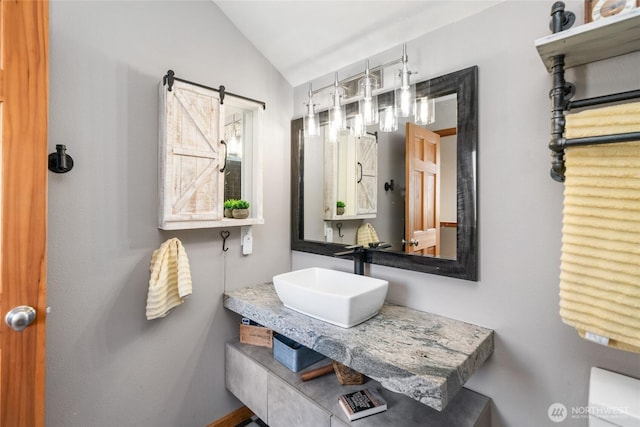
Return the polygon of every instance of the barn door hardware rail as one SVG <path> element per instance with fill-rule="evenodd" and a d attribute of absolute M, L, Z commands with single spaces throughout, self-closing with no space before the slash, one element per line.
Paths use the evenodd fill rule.
<path fill-rule="evenodd" d="M 550 173 L 552 178 L 560 183 L 565 181 L 565 151 L 567 147 L 635 141 L 640 140 L 640 132 L 634 132 L 599 136 L 568 139 L 564 137 L 566 121 L 564 116 L 565 112 L 572 109 L 590 107 L 604 104 L 631 100 L 640 98 L 640 90 L 636 90 L 577 100 L 571 100 L 575 92 L 575 86 L 565 80 L 565 52 L 551 57 L 552 62 L 550 67 L 553 78 L 553 87 L 550 93 L 550 97 L 552 101 L 551 136 L 549 147 L 552 153 L 552 165 Z M 572 12 L 565 11 L 565 6 L 563 2 L 557 2 L 552 6 L 550 27 L 554 34 L 568 30 L 575 20 Z M 603 24 L 591 23 L 593 30 L 602 30 Z M 640 45 L 635 49 L 631 49 L 628 51 L 640 50 Z"/>
<path fill-rule="evenodd" d="M 175 72 L 172 70 L 168 70 L 166 75 L 163 78 L 163 85 L 167 86 L 167 90 L 171 93 L 174 82 L 177 81 L 193 85 L 199 87 L 217 92 L 220 94 L 220 104 L 224 104 L 225 95 L 231 96 L 248 101 L 254 102 L 262 105 L 263 109 L 266 109 L 266 104 L 265 102 L 239 95 L 226 91 L 225 86 L 221 85 L 217 88 L 210 87 L 202 84 L 197 83 L 187 80 L 175 77 Z"/>

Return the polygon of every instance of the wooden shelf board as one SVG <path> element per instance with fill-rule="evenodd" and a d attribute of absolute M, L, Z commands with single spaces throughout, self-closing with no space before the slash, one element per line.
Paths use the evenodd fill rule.
<path fill-rule="evenodd" d="M 164 230 L 178 230 L 187 229 L 210 228 L 222 228 L 244 226 L 264 224 L 264 218 L 253 218 L 239 219 L 225 218 L 221 220 L 209 221 L 202 220 L 202 221 L 195 220 L 191 221 L 182 221 L 172 222 L 168 221 L 158 227 Z"/>
<path fill-rule="evenodd" d="M 377 214 L 375 213 L 371 213 L 373 214 L 369 214 L 347 215 L 346 214 L 340 215 L 335 215 L 331 217 L 325 217 L 324 220 L 327 221 L 353 220 L 365 219 L 369 219 L 376 218 Z"/>
<path fill-rule="evenodd" d="M 553 63 L 553 56 L 565 54 L 565 69 L 629 53 L 640 50 L 640 7 L 627 13 L 578 26 L 565 31 L 540 38 L 535 41 L 535 45 L 542 60 L 550 73 Z"/>

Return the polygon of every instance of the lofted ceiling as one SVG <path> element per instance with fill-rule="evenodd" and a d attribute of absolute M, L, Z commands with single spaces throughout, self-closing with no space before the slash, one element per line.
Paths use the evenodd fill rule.
<path fill-rule="evenodd" d="M 432 0 L 394 1 L 318 0 L 314 1 L 298 0 L 278 1 L 212 0 L 239 30 L 282 74 L 294 87 L 368 57 L 456 21 L 477 13 L 504 0 L 453 0 Z"/>

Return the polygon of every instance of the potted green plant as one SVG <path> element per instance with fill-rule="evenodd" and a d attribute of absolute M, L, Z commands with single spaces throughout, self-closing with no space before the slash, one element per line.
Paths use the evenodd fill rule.
<path fill-rule="evenodd" d="M 248 202 L 244 200 L 236 200 L 234 204 L 232 212 L 233 218 L 240 219 L 244 219 L 248 217 L 249 215 L 249 206 L 250 206 L 249 202 Z"/>
<path fill-rule="evenodd" d="M 224 217 L 229 218 L 233 218 L 232 211 L 234 208 L 235 204 L 237 200 L 233 199 L 228 199 L 223 202 L 224 211 Z"/>
<path fill-rule="evenodd" d="M 341 215 L 344 214 L 346 205 L 345 203 L 341 201 L 337 201 L 336 205 L 337 209 L 337 215 Z"/>

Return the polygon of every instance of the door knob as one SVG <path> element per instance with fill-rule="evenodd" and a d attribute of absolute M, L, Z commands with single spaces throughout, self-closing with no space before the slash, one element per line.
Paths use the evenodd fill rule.
<path fill-rule="evenodd" d="M 402 244 L 405 245 L 413 246 L 417 246 L 419 245 L 419 241 L 415 239 L 411 239 L 408 241 L 404 239 L 402 239 Z"/>
<path fill-rule="evenodd" d="M 15 331 L 18 332 L 22 331 L 34 321 L 36 316 L 36 310 L 29 306 L 19 306 L 14 308 L 7 313 L 5 317 L 5 323 Z"/>

